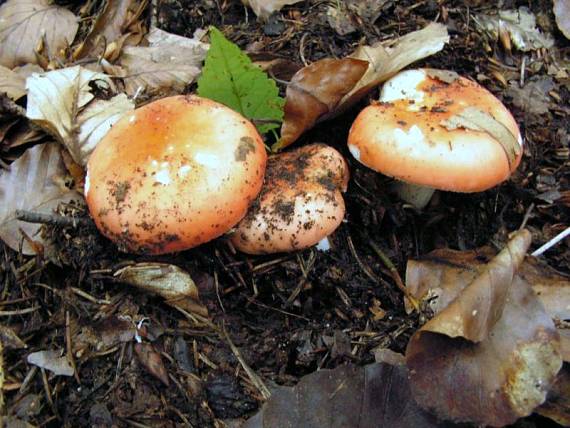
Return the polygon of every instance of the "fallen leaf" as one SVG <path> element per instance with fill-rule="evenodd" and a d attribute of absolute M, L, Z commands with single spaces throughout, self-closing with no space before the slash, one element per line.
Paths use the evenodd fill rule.
<path fill-rule="evenodd" d="M 254 12 L 257 16 L 263 19 L 267 19 L 271 14 L 282 9 L 285 5 L 290 5 L 301 2 L 303 0 L 242 0 L 243 4 L 250 7 Z"/>
<path fill-rule="evenodd" d="M 149 43 L 148 47 L 125 47 L 119 59 L 119 65 L 125 70 L 124 79 L 126 92 L 132 96 L 142 89 L 150 95 L 167 89 L 177 93 L 182 91 L 187 85 L 191 84 L 200 73 L 209 45 L 204 43 L 197 39 L 191 39 L 169 33 L 153 27 L 147 36 Z"/>
<path fill-rule="evenodd" d="M 522 6 L 517 10 L 499 10 L 496 15 L 489 15 L 481 14 L 473 16 L 480 31 L 486 33 L 492 40 L 498 40 L 499 36 L 499 30 L 508 32 L 510 39 L 515 47 L 520 50 L 525 52 L 542 48 L 548 49 L 553 46 L 554 42 L 553 38 L 548 34 L 541 33 L 536 27 L 536 16 L 526 7 Z"/>
<path fill-rule="evenodd" d="M 115 0 L 106 2 L 102 10 L 98 13 L 94 22 L 86 38 L 75 53 L 75 58 L 82 58 L 88 55 L 96 57 L 102 54 L 105 48 L 118 39 L 126 30 L 126 26 L 133 18 L 129 12 L 140 8 L 141 0 Z"/>
<path fill-rule="evenodd" d="M 416 260 L 408 260 L 406 275 L 406 283 L 407 287 L 413 295 L 429 303 L 430 308 L 436 313 L 447 307 L 457 294 L 457 289 L 461 289 L 474 280 L 485 268 L 486 262 L 494 256 L 495 252 L 489 247 L 485 247 L 470 251 L 458 251 L 446 249 L 436 250 Z M 526 257 L 516 273 L 516 281 L 522 281 L 530 285 L 551 317 L 563 320 L 570 319 L 570 278 L 556 271 L 540 260 L 532 257 Z"/>
<path fill-rule="evenodd" d="M 26 94 L 25 83 L 25 78 L 24 78 L 15 72 L 10 69 L 0 65 L 0 92 L 5 92 L 11 99 L 16 100 L 22 97 Z"/>
<path fill-rule="evenodd" d="M 164 365 L 161 355 L 154 348 L 152 344 L 146 343 L 136 343 L 134 347 L 135 353 L 141 363 L 148 371 L 151 374 L 162 382 L 165 386 L 169 386 L 170 383 L 167 370 Z"/>
<path fill-rule="evenodd" d="M 25 151 L 23 155 L 10 165 L 10 171 L 0 171 L 0 238 L 11 248 L 17 251 L 22 239 L 20 229 L 35 240 L 48 244 L 37 235 L 42 225 L 22 222 L 16 219 L 16 210 L 25 210 L 49 214 L 60 204 L 74 200 L 82 200 L 82 196 L 62 185 L 63 178 L 66 174 L 58 145 L 54 143 L 35 145 L 34 147 Z M 22 248 L 22 253 L 26 255 L 32 255 L 36 253 L 25 239 Z"/>
<path fill-rule="evenodd" d="M 4 349 L 23 349 L 28 347 L 19 337 L 16 333 L 11 327 L 0 324 L 0 342 Z"/>
<path fill-rule="evenodd" d="M 327 20 L 330 26 L 341 36 L 354 32 L 364 23 L 370 25 L 374 23 L 379 17 L 382 9 L 387 2 L 387 0 L 347 0 L 343 2 L 337 2 L 333 5 L 328 6 L 327 11 Z M 353 19 L 353 15 L 357 16 L 358 20 Z"/>
<path fill-rule="evenodd" d="M 49 57 L 56 57 L 60 51 L 70 45 L 74 40 L 78 27 L 78 18 L 66 8 L 51 4 L 50 0 L 9 0 L 0 7 L 0 64 L 9 68 L 28 63 L 37 63 L 36 48 L 39 42 L 43 39 L 48 50 Z"/>
<path fill-rule="evenodd" d="M 566 38 L 570 39 L 570 0 L 554 0 L 553 6 L 553 10 L 559 30 L 564 34 Z"/>
<path fill-rule="evenodd" d="M 352 365 L 340 366 L 332 370 L 321 370 L 303 377 L 295 387 L 277 387 L 272 393 L 271 397 L 257 414 L 244 423 L 243 428 L 317 427 L 322 428 L 343 427 L 366 428 L 380 427 L 401 428 L 415 427 L 415 428 L 451 426 L 451 424 L 443 425 L 418 407 L 411 396 L 407 370 L 403 365 L 394 366 L 384 363 L 374 363 L 361 368 Z"/>
<path fill-rule="evenodd" d="M 87 105 L 95 97 L 91 92 L 90 83 L 94 82 L 105 87 L 111 87 L 111 81 L 108 75 L 88 70 L 77 66 L 40 74 L 34 74 L 27 79 L 26 86 L 28 90 L 27 117 L 52 135 L 66 147 L 76 162 L 81 165 L 85 165 L 91 152 L 110 127 L 125 113 L 134 109 L 134 103 L 121 94 L 108 101 L 100 101 Z"/>
<path fill-rule="evenodd" d="M 279 95 L 279 91 L 274 81 L 252 63 L 251 59 L 236 45 L 225 38 L 223 34 L 212 26 L 209 31 L 211 42 L 211 46 L 207 54 L 202 74 L 198 81 L 198 95 L 221 103 L 238 112 L 255 123 L 261 134 L 277 128 L 283 119 L 283 107 L 284 101 Z"/>
<path fill-rule="evenodd" d="M 503 426 L 529 414 L 544 401 L 557 373 L 562 365 L 559 336 L 551 319 L 527 283 L 516 279 L 515 272 L 522 261 L 530 243 L 530 234 L 525 230 L 514 235 L 507 247 L 488 263 L 480 274 L 470 283 L 445 284 L 443 288 L 449 294 L 443 298 L 451 303 L 446 307 L 441 307 L 439 312 L 414 335 L 408 345 L 406 355 L 413 395 L 420 406 L 434 412 L 441 418 L 495 426 Z"/>
<path fill-rule="evenodd" d="M 138 263 L 138 264 L 127 266 L 118 270 L 114 273 L 114 277 L 120 281 L 137 287 L 165 298 L 167 303 L 182 307 L 203 316 L 207 316 L 208 313 L 206 307 L 200 304 L 198 290 L 190 275 L 182 269 L 174 265 L 159 263 Z"/>
<path fill-rule="evenodd" d="M 74 370 L 66 356 L 62 355 L 62 351 L 58 350 L 47 350 L 30 353 L 27 357 L 27 362 L 52 372 L 56 375 L 67 376 L 73 376 Z"/>
<path fill-rule="evenodd" d="M 553 104 L 549 96 L 549 92 L 554 88 L 555 84 L 551 77 L 546 76 L 527 81 L 524 86 L 520 89 L 518 82 L 514 81 L 509 82 L 509 87 L 506 94 L 511 97 L 514 105 L 518 107 L 522 110 L 527 113 L 539 115 L 548 113 Z"/>
<path fill-rule="evenodd" d="M 278 150 L 291 144 L 304 132 L 319 122 L 335 117 L 354 105 L 373 89 L 408 65 L 443 49 L 449 38 L 446 27 L 440 24 L 432 23 L 423 29 L 392 40 L 377 43 L 371 46 L 363 46 L 343 60 L 324 59 L 316 62 L 302 69 L 293 77 L 294 87 L 288 86 L 285 108 L 285 115 L 281 131 L 281 139 L 271 149 Z M 343 74 L 336 77 L 335 73 L 345 64 L 351 64 L 356 67 L 354 71 L 344 70 Z M 303 96 L 295 88 L 309 94 Z M 318 98 L 323 94 L 327 96 L 323 99 Z M 343 92 L 335 94 L 335 90 Z M 354 78 L 359 75 L 358 81 Z M 361 72 L 365 65 L 365 71 Z"/>

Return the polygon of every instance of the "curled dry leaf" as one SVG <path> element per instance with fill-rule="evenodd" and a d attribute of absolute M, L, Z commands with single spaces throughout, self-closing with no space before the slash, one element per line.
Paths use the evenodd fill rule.
<path fill-rule="evenodd" d="M 513 100 L 513 104 L 520 108 L 526 113 L 539 115 L 549 113 L 549 108 L 557 106 L 551 100 L 548 93 L 555 87 L 554 80 L 550 77 L 546 76 L 528 80 L 522 88 L 520 88 L 518 82 L 513 81 L 509 82 L 509 87 L 506 92 Z"/>
<path fill-rule="evenodd" d="M 154 27 L 147 36 L 149 47 L 125 47 L 119 59 L 119 64 L 124 70 L 123 74 L 126 92 L 131 96 L 142 89 L 150 95 L 167 89 L 173 92 L 180 92 L 200 74 L 202 65 L 208 49 L 209 45 L 197 39 L 192 39 L 172 34 Z"/>
<path fill-rule="evenodd" d="M 271 397 L 259 412 L 244 424 L 243 428 L 318 427 L 322 428 L 343 427 L 366 428 L 381 427 L 402 428 L 406 427 L 425 428 L 442 426 L 432 417 L 420 409 L 411 397 L 407 369 L 402 365 L 391 365 L 384 363 L 376 363 L 363 367 L 349 366 L 340 366 L 332 370 L 321 370 L 303 377 L 295 387 L 279 387 L 273 391 Z"/>
<path fill-rule="evenodd" d="M 10 170 L 0 172 L 0 237 L 11 249 L 18 250 L 22 237 L 21 230 L 34 240 L 49 244 L 38 235 L 41 225 L 22 222 L 16 219 L 16 210 L 25 210 L 50 214 L 59 204 L 75 200 L 82 200 L 82 196 L 63 185 L 66 173 L 58 145 L 54 143 L 49 143 L 35 146 L 27 150 L 23 155 L 10 165 Z M 34 250 L 24 239 L 22 253 L 28 255 L 36 254 Z"/>
<path fill-rule="evenodd" d="M 554 0 L 553 9 L 555 16 L 557 25 L 560 30 L 565 36 L 566 38 L 570 39 L 570 0 Z"/>
<path fill-rule="evenodd" d="M 133 12 L 143 9 L 139 5 L 143 2 L 139 0 L 116 0 L 107 2 L 97 16 L 89 33 L 74 55 L 77 58 L 82 58 L 89 55 L 95 57 L 101 55 L 106 47 L 123 35 L 126 30 L 126 25 L 134 19 Z"/>
<path fill-rule="evenodd" d="M 166 303 L 183 308 L 203 316 L 207 316 L 207 309 L 199 303 L 199 296 L 197 287 L 188 272 L 174 265 L 159 263 L 139 263 L 116 270 L 114 277 L 120 281 L 140 288 L 152 293 L 157 294 L 166 299 Z"/>
<path fill-rule="evenodd" d="M 301 2 L 303 0 L 242 0 L 243 4 L 250 7 L 254 12 L 257 16 L 263 19 L 267 19 L 271 14 L 280 10 L 286 5 L 290 5 Z"/>
<path fill-rule="evenodd" d="M 105 87 L 111 87 L 111 81 L 108 75 L 88 70 L 77 66 L 40 74 L 34 74 L 27 79 L 26 86 L 28 90 L 27 117 L 59 140 L 68 150 L 76 162 L 81 165 L 85 165 L 90 154 L 100 140 L 117 120 L 125 113 L 134 109 L 134 103 L 123 94 L 118 95 L 110 100 L 105 101 L 99 100 L 90 104 L 94 97 L 91 91 L 90 83 L 94 82 Z"/>
<path fill-rule="evenodd" d="M 41 351 L 30 353 L 27 358 L 27 362 L 52 372 L 56 375 L 69 376 L 73 376 L 74 370 L 66 356 L 62 355 L 62 351 L 58 350 L 44 350 L 46 351 Z"/>
<path fill-rule="evenodd" d="M 530 234 L 525 230 L 516 234 L 505 249 L 496 256 L 470 284 L 457 282 L 456 289 L 450 283 L 441 288 L 451 294 L 444 297 L 451 304 L 440 308 L 440 312 L 414 335 L 408 345 L 406 356 L 414 397 L 421 406 L 435 412 L 440 418 L 499 426 L 505 425 L 529 414 L 546 399 L 546 394 L 562 364 L 559 337 L 551 319 L 527 283 L 516 280 L 514 274 L 530 244 Z"/>
<path fill-rule="evenodd" d="M 500 31 L 506 31 L 515 47 L 522 51 L 528 51 L 543 48 L 549 48 L 553 46 L 554 41 L 550 34 L 543 34 L 536 26 L 536 17 L 528 8 L 523 6 L 516 10 L 501 10 L 495 15 L 489 15 L 481 14 L 474 17 L 476 23 L 480 31 L 486 34 L 493 40 L 498 40 Z"/>
<path fill-rule="evenodd" d="M 346 58 L 341 60 L 326 59 L 318 61 L 300 70 L 293 78 L 286 92 L 285 117 L 281 131 L 281 140 L 272 148 L 275 150 L 283 148 L 291 144 L 305 131 L 311 128 L 316 123 L 332 118 L 345 111 L 363 98 L 370 91 L 408 65 L 443 49 L 449 38 L 446 27 L 440 24 L 432 23 L 423 29 L 392 40 L 377 43 L 371 46 L 362 46 Z"/>
<path fill-rule="evenodd" d="M 70 45 L 74 40 L 78 27 L 78 18 L 66 8 L 51 4 L 50 0 L 9 0 L 0 7 L 0 64 L 9 68 L 28 63 L 37 63 L 36 48 L 43 38 L 49 57 L 57 56 L 61 50 Z"/>
<path fill-rule="evenodd" d="M 544 404 L 537 408 L 535 412 L 554 421 L 562 426 L 570 427 L 570 364 L 565 364 L 557 376 L 556 380 L 552 388 L 548 393 L 547 400 Z"/>

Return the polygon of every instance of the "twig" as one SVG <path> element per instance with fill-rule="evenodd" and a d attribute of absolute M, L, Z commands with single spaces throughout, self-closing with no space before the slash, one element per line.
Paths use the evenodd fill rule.
<path fill-rule="evenodd" d="M 0 311 L 0 316 L 6 316 L 21 315 L 33 312 L 39 309 L 41 307 L 37 306 L 27 308 L 18 310 L 4 311 Z"/>
<path fill-rule="evenodd" d="M 68 310 L 66 310 L 65 315 L 65 327 L 66 335 L 65 333 L 66 341 L 66 357 L 72 368 L 74 373 L 74 376 L 78 384 L 82 384 L 80 380 L 79 375 L 73 354 L 72 345 L 71 328 L 71 324 L 70 315 Z"/>
<path fill-rule="evenodd" d="M 404 284 L 400 276 L 398 271 L 394 265 L 391 261 L 377 245 L 371 240 L 368 240 L 369 244 L 381 260 L 385 266 L 390 272 L 392 278 L 396 284 L 399 289 L 403 292 L 405 296 L 409 301 L 415 310 L 419 312 L 420 306 L 418 300 L 413 296 L 411 294 Z"/>
<path fill-rule="evenodd" d="M 232 351 L 246 372 L 249 377 L 251 381 L 257 388 L 263 397 L 263 398 L 267 400 L 271 397 L 271 393 L 267 387 L 261 379 L 245 361 L 239 350 L 231 340 L 224 326 L 222 328 L 222 333 L 224 337 L 228 343 Z"/>
<path fill-rule="evenodd" d="M 540 256 L 545 252 L 554 246 L 567 237 L 570 236 L 570 226 L 549 241 L 533 252 L 531 255 L 536 257 Z"/>
<path fill-rule="evenodd" d="M 95 227 L 95 225 L 91 219 L 87 218 L 82 218 L 70 217 L 54 214 L 50 214 L 21 210 L 16 210 L 16 219 L 29 223 L 49 224 L 52 225 L 66 227 L 77 227 L 82 226 Z"/>

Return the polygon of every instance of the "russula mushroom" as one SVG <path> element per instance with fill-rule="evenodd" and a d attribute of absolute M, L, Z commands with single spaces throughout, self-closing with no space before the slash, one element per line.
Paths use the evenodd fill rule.
<path fill-rule="evenodd" d="M 507 179 L 519 164 L 522 154 L 522 138 L 515 120 L 503 104 L 488 91 L 476 83 L 449 71 L 425 69 L 403 71 L 385 83 L 381 92 L 380 101 L 369 106 L 360 113 L 351 127 L 348 140 L 349 150 L 358 161 L 372 169 L 399 180 L 396 188 L 401 198 L 421 209 L 428 203 L 435 189 L 459 192 L 476 192 L 488 189 Z"/>
<path fill-rule="evenodd" d="M 267 157 L 262 139 L 253 125 L 238 113 L 216 102 L 195 96 L 174 96 L 155 101 L 135 110 L 117 122 L 96 148 L 89 159 L 85 187 L 85 194 L 90 212 L 101 232 L 116 243 L 121 250 L 153 254 L 159 254 L 191 248 L 217 237 L 228 231 L 244 217 L 250 204 L 259 193 L 263 180 Z"/>
<path fill-rule="evenodd" d="M 231 241 L 238 250 L 251 254 L 262 254 L 293 251 L 310 247 L 329 235 L 339 226 L 344 217 L 345 207 L 341 192 L 346 191 L 349 177 L 349 172 L 345 159 L 334 149 L 323 144 L 312 144 L 289 152 L 271 156 L 268 161 L 265 183 L 259 196 L 244 219 L 239 223 L 231 236 Z"/>

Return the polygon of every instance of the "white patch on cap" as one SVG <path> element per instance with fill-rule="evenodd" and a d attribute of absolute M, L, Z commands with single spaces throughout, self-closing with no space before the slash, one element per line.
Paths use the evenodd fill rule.
<path fill-rule="evenodd" d="M 84 192 L 85 196 L 87 196 L 90 188 L 90 184 L 89 169 L 87 169 L 85 179 L 84 188 Z"/>
<path fill-rule="evenodd" d="M 356 160 L 360 161 L 360 151 L 358 147 L 356 145 L 348 144 L 348 147 L 350 152 Z"/>
<path fill-rule="evenodd" d="M 131 123 L 135 122 L 136 118 L 136 117 L 133 113 L 129 119 L 129 123 Z"/>
<path fill-rule="evenodd" d="M 421 129 L 417 125 L 413 125 L 407 132 L 399 128 L 394 129 L 393 132 L 394 139 L 398 144 L 403 145 L 407 145 L 412 148 L 416 147 L 423 142 L 425 138 L 423 133 Z"/>
<path fill-rule="evenodd" d="M 424 98 L 424 91 L 417 91 L 417 87 L 426 77 L 424 70 L 409 70 L 398 74 L 385 83 L 382 89 L 380 97 L 380 101 L 385 102 L 392 102 L 398 100 L 408 100 L 413 101 L 416 103 L 421 103 Z"/>
<path fill-rule="evenodd" d="M 164 167 L 164 168 L 157 172 L 155 176 L 155 181 L 160 184 L 167 185 L 171 182 L 169 174 L 168 167 Z"/>
<path fill-rule="evenodd" d="M 320 251 L 325 252 L 329 251 L 331 247 L 328 237 L 325 237 L 318 242 L 316 246 L 316 249 Z"/>
<path fill-rule="evenodd" d="M 191 170 L 193 168 L 189 165 L 182 165 L 178 170 L 178 176 L 182 178 L 186 177 Z"/>
<path fill-rule="evenodd" d="M 211 154 L 200 152 L 194 156 L 194 160 L 198 163 L 204 166 L 212 168 L 216 168 L 220 166 L 220 162 L 218 156 Z"/>

